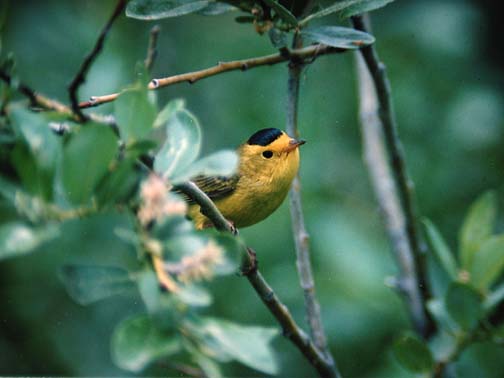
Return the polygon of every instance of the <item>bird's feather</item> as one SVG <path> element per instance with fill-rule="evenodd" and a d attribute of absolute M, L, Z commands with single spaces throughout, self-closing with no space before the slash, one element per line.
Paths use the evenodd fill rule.
<path fill-rule="evenodd" d="M 191 179 L 208 197 L 214 201 L 218 199 L 223 198 L 229 195 L 234 191 L 239 180 L 239 175 L 234 175 L 229 177 L 221 176 L 205 176 L 201 175 L 195 177 Z M 175 192 L 180 194 L 189 205 L 195 204 L 194 200 L 180 190 L 175 186 L 174 189 Z"/>

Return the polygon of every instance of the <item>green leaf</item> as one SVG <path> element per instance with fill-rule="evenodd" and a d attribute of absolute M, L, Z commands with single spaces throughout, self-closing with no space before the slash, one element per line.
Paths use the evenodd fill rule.
<path fill-rule="evenodd" d="M 292 26 L 297 26 L 298 22 L 295 16 L 281 4 L 274 0 L 264 0 L 264 4 L 265 2 L 269 7 L 275 11 L 278 16 L 288 24 Z"/>
<path fill-rule="evenodd" d="M 178 111 L 185 109 L 185 99 L 174 99 L 166 104 L 166 105 L 158 114 L 154 122 L 154 128 L 158 128 L 165 125 L 170 118 Z"/>
<path fill-rule="evenodd" d="M 456 280 L 458 271 L 457 263 L 454 256 L 449 247 L 446 243 L 443 237 L 438 230 L 434 224 L 428 219 L 424 219 L 423 223 L 428 243 L 431 249 L 434 253 L 441 265 L 448 274 L 452 280 Z"/>
<path fill-rule="evenodd" d="M 179 110 L 170 118 L 167 124 L 167 137 L 163 146 L 156 156 L 154 163 L 154 170 L 162 175 L 166 178 L 170 178 L 185 171 L 197 157 L 199 153 L 201 145 L 201 131 L 198 120 L 189 112 L 185 110 Z"/>
<path fill-rule="evenodd" d="M 353 16 L 367 12 L 373 11 L 383 7 L 395 0 L 362 0 L 350 5 L 350 6 L 343 8 L 339 15 L 343 19 L 349 18 Z"/>
<path fill-rule="evenodd" d="M 339 1 L 328 7 L 314 13 L 308 16 L 299 23 L 303 26 L 311 20 L 317 18 L 324 17 L 331 14 L 336 13 L 342 18 L 348 18 L 357 14 L 371 11 L 382 7 L 395 0 L 349 0 L 347 1 Z"/>
<path fill-rule="evenodd" d="M 80 132 L 74 135 L 64 149 L 62 167 L 62 183 L 68 199 L 75 204 L 83 204 L 87 202 L 93 194 L 95 187 L 108 171 L 109 166 L 116 154 L 118 146 L 116 137 L 111 129 L 102 125 L 87 124 Z"/>
<path fill-rule="evenodd" d="M 268 33 L 268 35 L 273 46 L 277 49 L 286 48 L 288 44 L 287 38 L 287 34 L 284 32 L 276 28 L 271 28 Z"/>
<path fill-rule="evenodd" d="M 475 327 L 482 314 L 482 295 L 469 285 L 457 282 L 453 282 L 448 289 L 445 298 L 445 302 L 446 308 L 451 317 L 458 323 L 463 330 L 468 331 Z"/>
<path fill-rule="evenodd" d="M 279 365 L 274 352 L 270 344 L 271 340 L 279 333 L 276 329 L 257 326 L 244 326 L 224 320 L 213 318 L 204 318 L 202 321 L 202 327 L 207 334 L 211 336 L 218 345 L 230 356 L 234 359 L 256 370 L 269 374 L 277 374 L 279 370 Z"/>
<path fill-rule="evenodd" d="M 43 115 L 31 112 L 24 108 L 17 106 L 10 107 L 9 113 L 14 129 L 21 135 L 28 145 L 31 152 L 36 159 L 36 164 L 46 171 L 53 171 L 60 152 L 60 144 L 59 137 L 50 130 L 49 122 Z"/>
<path fill-rule="evenodd" d="M 430 313 L 433 317 L 438 325 L 449 333 L 452 334 L 460 329 L 457 324 L 448 312 L 446 308 L 446 304 L 443 297 L 443 299 L 432 299 L 427 302 L 427 307 Z"/>
<path fill-rule="evenodd" d="M 12 257 L 24 255 L 34 251 L 38 247 L 44 243 L 59 236 L 59 228 L 55 225 L 47 225 L 47 226 L 35 229 L 28 226 L 20 222 L 13 222 L 11 223 L 7 223 L 0 226 L 0 260 Z"/>
<path fill-rule="evenodd" d="M 504 265 L 504 234 L 492 237 L 482 244 L 480 249 L 475 253 L 469 270 L 470 276 L 470 281 L 477 289 L 485 290 L 490 287 L 495 280 L 503 273 Z"/>
<path fill-rule="evenodd" d="M 221 150 L 203 158 L 193 163 L 178 175 L 173 175 L 171 178 L 171 183 L 176 184 L 186 181 L 199 175 L 214 176 L 229 176 L 235 173 L 238 165 L 238 157 L 235 151 L 229 150 Z"/>
<path fill-rule="evenodd" d="M 489 191 L 479 197 L 471 206 L 461 228 L 459 239 L 460 241 L 460 257 L 462 267 L 466 269 L 470 268 L 475 253 L 479 250 L 481 246 L 492 234 L 494 227 L 497 210 L 497 200 L 495 192 Z"/>
<path fill-rule="evenodd" d="M 501 283 L 496 289 L 489 293 L 484 303 L 484 306 L 485 310 L 489 310 L 495 307 L 499 304 L 504 300 L 504 283 Z"/>
<path fill-rule="evenodd" d="M 176 294 L 177 298 L 184 303 L 192 307 L 206 307 L 212 304 L 213 298 L 209 291 L 202 287 L 197 285 L 186 285 L 182 286 L 180 290 Z"/>
<path fill-rule="evenodd" d="M 85 305 L 131 290 L 135 288 L 135 284 L 128 271 L 119 267 L 88 265 L 64 265 L 60 271 L 60 278 L 64 283 L 70 297 L 80 304 Z"/>
<path fill-rule="evenodd" d="M 181 344 L 179 338 L 175 335 L 164 332 L 156 328 L 149 317 L 145 315 L 141 315 L 124 320 L 118 325 L 113 334 L 111 346 L 113 361 L 122 369 L 134 372 L 139 372 L 151 363 L 161 358 L 173 355 L 181 351 Z"/>
<path fill-rule="evenodd" d="M 209 4 L 209 0 L 131 0 L 126 7 L 126 16 L 137 19 L 144 20 L 157 20 L 165 18 L 176 17 L 196 12 L 206 8 Z"/>
<path fill-rule="evenodd" d="M 237 8 L 229 4 L 223 2 L 217 1 L 209 1 L 209 2 L 208 6 L 207 6 L 196 13 L 206 16 L 214 16 L 219 15 L 233 11 L 237 11 Z"/>
<path fill-rule="evenodd" d="M 104 206 L 108 204 L 113 204 L 120 201 L 126 201 L 134 195 L 140 176 L 139 172 L 135 169 L 136 159 L 129 158 L 120 161 L 117 165 L 102 181 L 96 190 L 96 196 L 99 206 Z"/>
<path fill-rule="evenodd" d="M 399 363 L 406 369 L 415 373 L 426 373 L 431 371 L 434 365 L 434 361 L 431 352 L 425 342 L 423 341 L 413 334 L 408 332 L 399 337 L 394 344 L 393 349 L 394 354 Z"/>
<path fill-rule="evenodd" d="M 310 42 L 315 42 L 338 48 L 351 49 L 356 49 L 374 43 L 375 39 L 373 36 L 367 33 L 350 28 L 335 26 L 320 26 L 318 27 L 311 27 L 302 30 L 301 34 Z"/>
<path fill-rule="evenodd" d="M 156 117 L 156 107 L 148 98 L 148 88 L 138 83 L 135 88 L 129 89 L 122 92 L 115 102 L 115 115 L 122 140 L 128 143 L 134 140 L 144 138 L 149 135 Z"/>

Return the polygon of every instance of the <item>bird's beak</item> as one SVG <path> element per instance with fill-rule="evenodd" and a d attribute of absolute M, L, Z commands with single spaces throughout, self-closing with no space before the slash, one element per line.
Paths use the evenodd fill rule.
<path fill-rule="evenodd" d="M 288 146 L 285 149 L 286 152 L 290 152 L 294 150 L 300 146 L 306 143 L 306 141 L 302 139 L 296 140 L 298 139 L 290 139 Z"/>

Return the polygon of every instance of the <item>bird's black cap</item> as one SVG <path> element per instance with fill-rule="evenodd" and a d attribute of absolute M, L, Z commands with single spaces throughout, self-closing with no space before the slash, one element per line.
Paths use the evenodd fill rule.
<path fill-rule="evenodd" d="M 267 146 L 282 135 L 282 131 L 276 128 L 266 128 L 261 130 L 260 130 L 255 133 L 248 139 L 247 143 L 250 145 L 256 145 Z"/>

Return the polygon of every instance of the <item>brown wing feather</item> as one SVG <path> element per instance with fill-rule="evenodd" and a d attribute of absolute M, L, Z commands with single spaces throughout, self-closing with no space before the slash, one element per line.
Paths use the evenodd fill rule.
<path fill-rule="evenodd" d="M 227 196 L 233 192 L 236 188 L 236 185 L 239 179 L 238 174 L 230 177 L 220 176 L 205 176 L 201 175 L 195 177 L 191 179 L 202 191 L 206 193 L 209 198 L 213 200 L 219 199 Z M 175 186 L 173 191 L 181 195 L 188 204 L 193 204 L 196 202 L 194 200 L 181 191 Z"/>

